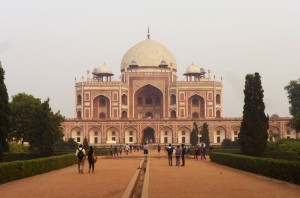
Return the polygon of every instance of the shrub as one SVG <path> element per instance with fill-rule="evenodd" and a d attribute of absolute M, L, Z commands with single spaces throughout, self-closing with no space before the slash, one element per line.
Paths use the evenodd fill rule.
<path fill-rule="evenodd" d="M 17 161 L 11 162 L 0 163 L 0 183 L 5 183 L 11 181 L 28 177 L 58 169 L 66 167 L 72 165 L 76 163 L 76 159 L 74 155 L 75 154 L 67 154 L 69 155 L 64 155 L 48 157 L 30 160 Z"/>
<path fill-rule="evenodd" d="M 221 144 L 222 148 L 230 148 L 231 144 L 232 141 L 229 139 L 224 139 Z"/>
<path fill-rule="evenodd" d="M 278 179 L 298 184 L 300 184 L 300 176 L 299 172 L 300 168 L 300 163 L 298 162 L 284 160 L 278 159 L 273 159 L 258 157 L 226 153 L 222 153 L 212 152 L 210 156 L 211 161 L 217 163 L 235 168 L 246 171 Z"/>
<path fill-rule="evenodd" d="M 28 147 L 25 146 L 16 142 L 10 142 L 9 145 L 9 151 L 7 152 L 12 153 L 23 153 L 28 152 Z"/>

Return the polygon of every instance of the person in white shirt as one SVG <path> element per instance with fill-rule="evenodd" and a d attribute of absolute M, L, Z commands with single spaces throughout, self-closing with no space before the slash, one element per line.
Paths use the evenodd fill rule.
<path fill-rule="evenodd" d="M 81 143 L 76 151 L 75 155 L 77 156 L 78 166 L 78 173 L 84 174 L 83 173 L 84 166 L 85 156 L 86 154 L 85 149 L 82 148 L 82 144 Z"/>

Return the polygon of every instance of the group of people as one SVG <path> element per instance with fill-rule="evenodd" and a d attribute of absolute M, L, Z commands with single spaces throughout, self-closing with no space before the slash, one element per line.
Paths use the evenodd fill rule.
<path fill-rule="evenodd" d="M 86 150 L 82 147 L 82 144 L 80 144 L 77 149 L 75 154 L 77 158 L 78 166 L 78 173 L 79 173 L 83 174 L 84 168 L 84 164 L 85 160 L 87 160 L 89 164 L 89 174 L 90 172 L 94 173 L 94 166 L 97 161 L 97 156 L 95 150 L 91 145 L 89 148 L 89 150 L 86 156 Z"/>
<path fill-rule="evenodd" d="M 206 145 L 203 143 L 202 142 L 199 148 L 198 144 L 195 148 L 194 159 L 198 160 L 198 156 L 201 156 L 201 161 L 202 159 L 206 160 L 206 155 L 205 157 L 206 153 L 205 155 L 206 149 Z"/>
<path fill-rule="evenodd" d="M 168 158 L 168 162 L 169 166 L 173 166 L 172 158 L 173 154 L 175 155 L 176 159 L 176 166 L 180 166 L 180 165 L 180 157 L 182 161 L 182 165 L 181 166 L 185 166 L 185 162 L 186 148 L 184 144 L 181 144 L 181 148 L 178 144 L 176 148 L 174 147 L 173 147 L 170 143 L 168 147 L 165 147 L 166 153 L 167 151 Z M 160 150 L 159 151 L 160 153 Z"/>
<path fill-rule="evenodd" d="M 134 152 L 138 151 L 143 150 L 143 144 L 137 145 L 139 144 L 133 144 L 135 145 L 130 144 L 126 144 L 124 145 L 118 145 L 120 146 L 116 145 L 114 146 L 112 145 L 110 146 L 109 151 L 111 156 L 119 156 L 119 155 L 121 156 L 123 152 L 124 151 L 127 156 L 130 152 L 131 154 L 133 150 Z"/>
<path fill-rule="evenodd" d="M 95 150 L 91 145 L 87 154 L 86 156 L 86 154 L 85 148 L 84 150 L 81 143 L 75 153 L 76 157 L 77 155 L 78 163 L 78 173 L 79 173 L 83 174 L 84 166 L 84 161 L 87 160 L 89 164 L 89 173 L 94 171 L 94 166 L 97 160 L 97 156 Z M 168 162 L 169 166 L 173 166 L 173 165 L 172 159 L 174 154 L 176 158 L 176 166 L 180 166 L 180 158 L 182 162 L 181 166 L 185 166 L 185 156 L 187 153 L 187 149 L 185 145 L 183 144 L 175 146 L 175 147 L 170 144 L 168 145 L 170 146 L 165 146 L 164 148 L 168 156 Z M 122 151 L 124 150 L 127 156 L 129 152 L 132 152 L 133 148 L 138 151 L 143 149 L 145 157 L 148 157 L 149 151 L 147 143 L 143 143 L 145 144 L 137 145 L 118 145 L 120 146 L 115 145 L 114 148 L 111 144 L 110 150 L 110 154 L 111 156 L 115 156 L 122 155 Z M 198 156 L 201 156 L 201 161 L 202 159 L 206 160 L 205 151 L 206 153 L 206 145 L 203 143 L 201 143 L 199 148 L 198 144 L 195 148 L 194 159 L 198 160 Z M 157 148 L 159 155 L 161 151 L 161 147 L 158 143 Z"/>

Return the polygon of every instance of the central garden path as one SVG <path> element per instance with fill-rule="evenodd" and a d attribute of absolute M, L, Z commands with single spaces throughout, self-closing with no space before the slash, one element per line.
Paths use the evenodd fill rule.
<path fill-rule="evenodd" d="M 168 198 L 185 197 L 199 197 L 203 198 L 208 197 L 219 198 L 228 197 L 233 198 L 237 197 L 250 198 L 278 198 L 300 198 L 300 186 L 256 175 L 215 164 L 209 161 L 197 161 L 193 159 L 187 159 L 185 167 L 168 166 L 165 152 L 162 152 L 159 157 L 156 151 L 150 151 L 149 186 L 148 197 L 152 198 L 170 197 Z M 74 197 L 105 197 L 121 197 L 132 176 L 139 165 L 143 156 L 141 152 L 134 152 L 127 157 L 122 157 L 122 159 L 108 159 L 100 158 L 96 164 L 95 173 L 91 174 L 87 173 L 87 162 L 85 165 L 85 170 L 84 174 L 78 174 L 76 165 L 59 170 L 36 176 L 7 183 L 0 185 L 0 198 L 29 198 L 34 197 L 57 198 L 61 197 L 65 198 Z M 175 165 L 175 158 L 172 163 Z"/>

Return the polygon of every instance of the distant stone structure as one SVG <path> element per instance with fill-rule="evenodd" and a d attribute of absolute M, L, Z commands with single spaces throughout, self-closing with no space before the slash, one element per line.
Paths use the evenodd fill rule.
<path fill-rule="evenodd" d="M 68 119 L 62 124 L 65 140 L 72 137 L 80 144 L 86 136 L 91 145 L 115 144 L 132 144 L 145 142 L 156 144 L 173 144 L 190 143 L 190 135 L 193 128 L 193 122 L 196 122 L 200 132 L 202 125 L 206 122 L 209 127 L 211 145 L 220 145 L 223 139 L 227 138 L 233 140 L 237 140 L 242 118 L 223 118 L 222 113 L 223 98 L 222 89 L 222 81 L 218 81 L 211 77 L 211 72 L 192 64 L 186 68 L 185 80 L 177 80 L 177 63 L 171 52 L 161 44 L 151 39 L 148 29 L 147 39 L 131 47 L 123 57 L 121 64 L 121 81 L 112 81 L 113 71 L 105 64 L 93 70 L 91 74 L 87 70 L 87 79 L 80 82 L 75 82 L 75 103 L 76 118 Z M 271 141 L 278 138 L 296 138 L 295 130 L 291 129 L 287 124 L 291 118 L 279 118 L 271 118 L 269 132 Z M 201 131 L 198 140 L 202 142 Z"/>

